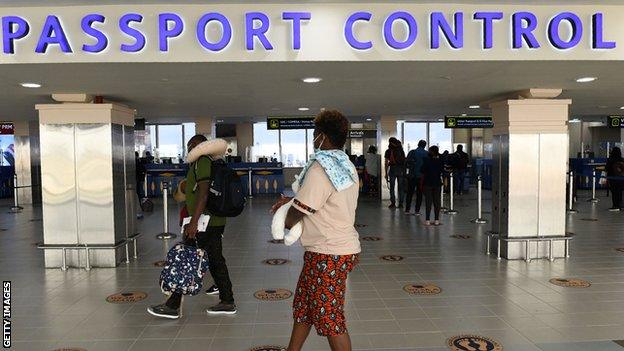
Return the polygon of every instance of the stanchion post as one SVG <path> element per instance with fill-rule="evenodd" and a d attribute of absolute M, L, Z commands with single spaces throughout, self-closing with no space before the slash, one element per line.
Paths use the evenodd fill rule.
<path fill-rule="evenodd" d="M 19 206 L 18 189 L 19 191 L 18 185 L 18 181 L 17 174 L 14 174 L 13 181 L 14 202 L 14 204 L 11 208 L 12 213 L 18 213 L 22 211 L 24 207 Z"/>
<path fill-rule="evenodd" d="M 472 220 L 473 223 L 479 224 L 483 224 L 487 223 L 487 220 L 483 219 L 482 216 L 482 175 L 478 175 L 477 178 L 477 202 L 478 215 L 476 219 Z M 488 255 L 489 253 L 489 242 L 490 240 L 488 236 L 488 238 Z"/>
<path fill-rule="evenodd" d="M 445 212 L 448 214 L 457 214 L 458 212 L 454 207 L 454 174 L 452 171 L 449 176 L 449 180 L 450 184 L 449 185 L 450 192 L 449 205 L 449 209 Z"/>
<path fill-rule="evenodd" d="M 578 213 L 578 212 L 574 207 L 573 193 L 574 187 L 574 176 L 573 171 L 569 171 L 569 185 L 568 208 L 567 212 L 570 213 Z"/>
<path fill-rule="evenodd" d="M 252 168 L 249 168 L 248 171 L 248 196 L 249 198 L 253 198 L 252 180 Z"/>
<path fill-rule="evenodd" d="M 592 172 L 592 198 L 587 201 L 593 203 L 598 203 L 599 201 L 596 197 L 596 169 L 594 168 Z"/>
<path fill-rule="evenodd" d="M 169 182 L 163 182 L 163 232 L 157 235 L 157 239 L 165 240 L 177 238 L 177 235 L 169 232 L 168 221 L 168 192 Z"/>
<path fill-rule="evenodd" d="M 445 177 L 441 176 L 441 185 L 442 183 L 440 194 L 440 199 L 441 209 L 440 207 L 441 212 L 445 212 L 448 210 L 444 205 L 444 178 Z"/>

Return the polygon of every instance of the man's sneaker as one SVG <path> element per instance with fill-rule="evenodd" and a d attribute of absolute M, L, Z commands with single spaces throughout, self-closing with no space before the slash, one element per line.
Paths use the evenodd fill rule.
<path fill-rule="evenodd" d="M 162 305 L 157 305 L 148 307 L 147 309 L 148 313 L 154 316 L 164 318 L 172 319 L 176 319 L 180 318 L 180 313 L 179 309 L 174 309 L 169 307 L 165 304 L 160 304 Z"/>
<path fill-rule="evenodd" d="M 221 315 L 219 314 L 229 315 L 236 314 L 237 312 L 236 305 L 234 304 L 229 304 L 221 302 L 220 303 L 207 309 L 207 313 L 211 315 Z"/>
<path fill-rule="evenodd" d="M 207 289 L 205 293 L 208 295 L 217 295 L 219 294 L 219 290 L 217 286 L 216 285 L 212 285 Z"/>

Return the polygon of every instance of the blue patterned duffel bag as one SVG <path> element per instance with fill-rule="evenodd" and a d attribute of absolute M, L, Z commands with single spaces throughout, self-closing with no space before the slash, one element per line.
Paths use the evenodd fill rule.
<path fill-rule="evenodd" d="M 160 275 L 160 286 L 163 293 L 169 295 L 175 292 L 185 295 L 196 295 L 201 292 L 203 283 L 203 278 L 208 268 L 208 259 L 205 251 L 195 246 L 179 243 L 172 248 L 167 254 L 166 263 Z"/>

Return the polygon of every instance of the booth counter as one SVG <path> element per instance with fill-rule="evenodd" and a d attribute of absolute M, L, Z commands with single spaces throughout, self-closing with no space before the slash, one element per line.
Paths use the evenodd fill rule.
<path fill-rule="evenodd" d="M 15 171 L 13 166 L 0 166 L 0 198 L 9 198 L 13 196 L 13 179 Z"/>
<path fill-rule="evenodd" d="M 249 194 L 249 177 L 251 173 L 251 183 L 252 195 L 263 194 L 281 194 L 284 190 L 284 176 L 282 163 L 229 163 L 228 166 L 236 171 L 241 178 L 246 194 Z M 185 179 L 188 169 L 188 164 L 146 164 L 147 197 L 157 197 L 162 195 L 163 184 L 166 182 L 170 184 L 170 189 L 175 189 L 181 181 Z"/>

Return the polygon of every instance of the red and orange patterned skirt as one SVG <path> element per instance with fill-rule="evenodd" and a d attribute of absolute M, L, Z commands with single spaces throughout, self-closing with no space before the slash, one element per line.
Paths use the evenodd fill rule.
<path fill-rule="evenodd" d="M 293 305 L 293 317 L 296 322 L 313 325 L 320 336 L 336 336 L 347 332 L 344 313 L 345 294 L 347 274 L 351 272 L 358 262 L 359 255 L 329 255 L 306 251 L 304 255 L 304 265 L 298 282 Z"/>

